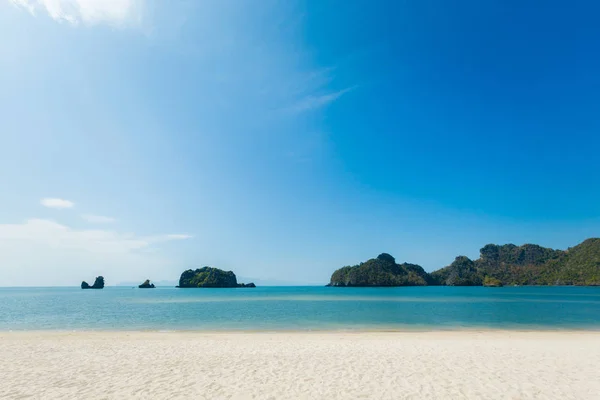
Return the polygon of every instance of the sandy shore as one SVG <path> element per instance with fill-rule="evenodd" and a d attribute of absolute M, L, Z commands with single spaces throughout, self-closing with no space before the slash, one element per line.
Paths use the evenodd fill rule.
<path fill-rule="evenodd" d="M 0 333 L 0 398 L 19 399 L 28 398 L 51 399 L 81 398 L 106 399 L 142 398 L 149 399 L 482 399 L 598 399 L 600 395 L 600 333 L 570 332 L 490 332 L 310 333 L 197 333 L 121 332 L 52 333 L 48 332 Z"/>

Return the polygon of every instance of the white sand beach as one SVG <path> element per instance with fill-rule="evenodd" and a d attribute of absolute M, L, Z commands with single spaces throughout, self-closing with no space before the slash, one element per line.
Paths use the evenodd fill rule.
<path fill-rule="evenodd" d="M 0 333 L 0 399 L 36 398 L 41 399 L 124 399 L 131 398 L 154 399 L 559 399 L 600 399 L 600 332 L 559 332 L 457 331 L 452 332 L 274 333 L 128 332 L 89 332 L 67 333 L 38 332 Z"/>

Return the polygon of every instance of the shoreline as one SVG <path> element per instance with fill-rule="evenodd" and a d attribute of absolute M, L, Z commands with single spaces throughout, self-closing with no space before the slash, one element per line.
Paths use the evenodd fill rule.
<path fill-rule="evenodd" d="M 34 337 L 42 339 L 51 339 L 74 338 L 78 339 L 111 337 L 116 339 L 129 337 L 170 339 L 175 337 L 192 339 L 200 337 L 223 338 L 231 338 L 242 337 L 251 338 L 280 337 L 333 338 L 345 337 L 350 338 L 362 337 L 367 338 L 417 338 L 421 340 L 447 338 L 453 338 L 462 339 L 466 338 L 501 339 L 516 338 L 528 339 L 555 338 L 559 337 L 564 338 L 575 336 L 592 338 L 597 339 L 600 345 L 600 331 L 580 330 L 550 331 L 518 330 L 459 330 L 437 331 L 392 331 L 388 330 L 368 331 L 236 331 L 171 330 L 152 330 L 96 331 L 92 330 L 80 331 L 70 331 L 62 330 L 58 331 L 30 330 L 28 331 L 0 331 L 0 340 L 7 339 L 29 339 Z"/>
<path fill-rule="evenodd" d="M 19 330 L 9 329 L 0 329 L 0 335 L 34 334 L 47 334 L 51 335 L 70 334 L 130 334 L 141 333 L 145 334 L 160 333 L 205 334 L 223 335 L 238 334 L 305 334 L 310 335 L 327 334 L 376 334 L 380 333 L 391 334 L 408 334 L 415 333 L 436 334 L 487 333 L 551 334 L 555 333 L 562 334 L 595 334 L 600 335 L 600 325 L 599 327 L 573 328 L 558 328 L 554 327 L 542 328 L 508 328 L 464 327 L 437 328 L 433 329 L 425 328 L 359 328 L 321 329 L 206 329 L 159 329 L 155 328 L 141 329 L 26 329 Z"/>

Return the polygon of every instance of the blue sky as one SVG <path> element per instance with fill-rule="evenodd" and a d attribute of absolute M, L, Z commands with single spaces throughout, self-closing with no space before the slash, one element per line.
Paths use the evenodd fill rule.
<path fill-rule="evenodd" d="M 533 243 L 565 249 L 600 231 L 600 119 L 600 27 L 595 19 L 600 9 L 594 2 L 472 1 L 265 1 L 39 0 L 0 0 L 0 285 L 73 285 L 102 273 L 109 284 L 147 279 L 176 280 L 183 269 L 210 264 L 253 279 L 321 284 L 327 282 L 333 269 L 389 252 L 400 261 L 419 263 L 428 271 L 447 265 L 460 253 L 475 258 L 485 243 Z"/>

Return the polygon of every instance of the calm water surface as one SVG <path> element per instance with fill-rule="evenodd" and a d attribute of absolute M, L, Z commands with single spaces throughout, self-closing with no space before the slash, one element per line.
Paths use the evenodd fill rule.
<path fill-rule="evenodd" d="M 503 288 L 459 287 L 351 288 L 303 287 L 261 287 L 253 289 L 179 289 L 167 287 L 154 289 L 143 289 L 124 287 L 107 287 L 102 290 L 82 290 L 78 288 L 0 288 L 0 330 L 266 330 L 317 330 L 424 329 L 428 330 L 497 328 L 506 329 L 583 329 L 600 330 L 600 287 L 507 287 Z"/>

